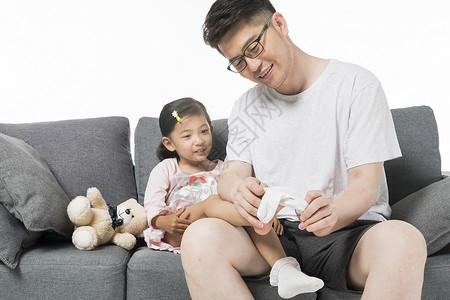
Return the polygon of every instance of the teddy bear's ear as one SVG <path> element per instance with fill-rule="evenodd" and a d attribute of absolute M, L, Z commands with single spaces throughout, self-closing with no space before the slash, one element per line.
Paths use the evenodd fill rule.
<path fill-rule="evenodd" d="M 127 200 L 126 201 L 119 204 L 118 206 L 130 208 L 130 209 L 136 205 L 138 204 L 136 200 L 132 198 L 131 198 Z"/>

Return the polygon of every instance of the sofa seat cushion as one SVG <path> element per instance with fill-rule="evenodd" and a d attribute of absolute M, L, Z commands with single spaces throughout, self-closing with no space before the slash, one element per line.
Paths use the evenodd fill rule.
<path fill-rule="evenodd" d="M 23 247 L 31 246 L 40 236 L 41 232 L 29 232 L 22 223 L 9 213 L 9 212 L 0 202 L 0 261 L 13 270 L 17 266 L 21 252 Z"/>
<path fill-rule="evenodd" d="M 422 300 L 446 299 L 450 299 L 450 289 L 448 285 L 450 276 L 450 250 L 449 246 L 446 252 L 439 255 L 428 257 L 425 267 L 425 274 L 423 287 L 422 292 Z"/>
<path fill-rule="evenodd" d="M 183 271 L 180 255 L 171 252 L 154 250 L 145 247 L 141 247 L 134 253 L 129 262 L 127 272 L 127 299 L 184 299 L 188 300 L 190 297 Z M 282 299 L 278 294 L 276 287 L 270 286 L 268 278 L 264 277 L 263 279 L 246 279 L 246 283 L 256 300 L 257 299 Z M 290 298 L 299 300 L 316 299 L 316 293 L 309 293 Z"/>
<path fill-rule="evenodd" d="M 422 300 L 450 299 L 450 291 L 447 282 L 450 277 L 450 253 L 443 254 L 429 257 L 426 262 L 424 275 L 424 282 L 422 292 Z M 323 300 L 345 299 L 352 300 L 361 299 L 361 293 L 342 292 L 331 289 L 325 287 L 318 292 L 318 299 Z"/>
<path fill-rule="evenodd" d="M 123 248 L 113 245 L 100 246 L 92 251 L 81 251 L 77 249 L 68 241 L 54 241 L 50 243 L 42 241 L 24 250 L 20 263 L 13 271 L 0 264 L 0 286 L 9 288 L 3 288 L 1 294 L 3 299 L 108 299 L 124 299 L 126 291 L 126 267 L 131 254 Z"/>
<path fill-rule="evenodd" d="M 88 188 L 97 187 L 109 204 L 116 205 L 128 199 L 137 197 L 134 175 L 134 167 L 130 151 L 129 131 L 129 120 L 124 117 L 103 117 L 99 118 L 30 123 L 26 124 L 0 124 L 0 132 L 23 140 L 36 149 L 49 165 L 50 169 L 69 198 L 72 199 L 79 195 L 85 195 Z"/>
<path fill-rule="evenodd" d="M 127 273 L 127 300 L 136 299 L 190 299 L 182 266 L 180 255 L 165 251 L 153 250 L 144 246 L 139 248 L 132 256 L 128 264 Z"/>

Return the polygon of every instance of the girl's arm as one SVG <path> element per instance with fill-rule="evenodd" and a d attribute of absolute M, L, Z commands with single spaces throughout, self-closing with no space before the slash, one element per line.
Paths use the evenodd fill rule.
<path fill-rule="evenodd" d="M 144 199 L 144 207 L 146 211 L 147 215 L 148 226 L 152 228 L 152 221 L 154 217 L 159 215 L 159 214 L 166 206 L 166 198 L 169 188 L 169 174 L 165 161 L 164 161 L 155 166 L 155 167 L 150 174 L 146 188 Z"/>
<path fill-rule="evenodd" d="M 144 206 L 146 210 L 150 234 L 148 234 L 150 240 L 161 240 L 164 236 L 166 232 L 173 234 L 182 234 L 187 227 L 192 222 L 179 218 L 180 212 L 173 214 L 168 212 L 167 207 L 171 204 L 166 202 L 166 198 L 170 192 L 170 179 L 177 174 L 176 160 L 168 159 L 158 164 L 151 172 L 146 189 L 144 201 Z"/>

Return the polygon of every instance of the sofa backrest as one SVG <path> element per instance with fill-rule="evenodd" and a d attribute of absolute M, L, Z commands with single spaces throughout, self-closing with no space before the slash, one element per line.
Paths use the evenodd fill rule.
<path fill-rule="evenodd" d="M 162 138 L 159 127 L 158 118 L 150 117 L 143 117 L 139 119 L 135 132 L 135 172 L 139 203 L 143 204 L 146 187 L 151 170 L 160 162 L 157 156 L 157 150 Z M 208 157 L 210 160 L 217 159 L 224 160 L 226 155 L 225 149 L 228 137 L 227 119 L 221 119 L 212 121 L 213 125 L 213 147 Z"/>
<path fill-rule="evenodd" d="M 439 143 L 438 130 L 433 111 L 429 106 L 419 106 L 391 110 L 398 139 L 403 156 L 397 159 L 385 162 L 385 168 L 389 190 L 390 204 L 393 205 L 398 201 L 430 184 L 442 179 L 441 160 L 439 150 Z"/>
<path fill-rule="evenodd" d="M 401 199 L 422 188 L 441 179 L 441 163 L 439 151 L 437 126 L 433 111 L 427 106 L 393 109 L 392 114 L 400 146 L 403 156 L 397 159 L 385 162 L 386 175 L 389 188 L 390 204 L 392 205 Z M 160 132 L 157 118 L 144 117 L 139 120 L 135 134 L 135 152 L 136 178 L 139 201 L 143 203 L 145 190 L 150 172 L 159 161 L 156 155 L 156 150 L 161 140 Z M 213 149 L 210 154 L 210 158 L 218 158 L 223 159 L 226 155 L 225 148 L 228 137 L 227 119 L 213 121 L 214 128 L 213 133 Z"/>
<path fill-rule="evenodd" d="M 130 150 L 130 138 L 129 120 L 124 117 L 106 117 L 100 118 L 19 124 L 0 124 L 0 132 L 23 140 L 35 148 L 46 161 L 57 180 L 70 199 L 74 198 L 79 195 L 85 195 L 88 187 L 97 187 L 107 202 L 112 205 L 116 205 L 130 198 L 137 198 L 136 187 L 134 176 L 134 168 Z"/>

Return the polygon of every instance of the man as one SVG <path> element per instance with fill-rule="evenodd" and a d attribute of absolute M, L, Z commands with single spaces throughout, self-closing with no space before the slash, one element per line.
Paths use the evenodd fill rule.
<path fill-rule="evenodd" d="M 204 24 L 204 40 L 229 60 L 228 69 L 258 84 L 247 92 L 236 102 L 229 120 L 230 135 L 227 147 L 227 160 L 218 186 L 219 194 L 224 200 L 232 201 L 239 212 L 261 233 L 267 232 L 268 228 L 255 217 L 266 186 L 286 186 L 304 195 L 309 206 L 298 216 L 293 209 L 284 208 L 277 216 L 283 220 L 286 233 L 295 240 L 300 252 L 302 270 L 306 273 L 323 279 L 327 286 L 340 290 L 363 290 L 363 299 L 420 299 L 426 256 L 426 246 L 422 234 L 411 225 L 400 221 L 386 221 L 390 214 L 383 162 L 401 156 L 390 112 L 380 83 L 371 73 L 361 67 L 334 60 L 326 60 L 308 55 L 295 45 L 289 37 L 287 23 L 282 14 L 276 11 L 268 0 L 218 0 L 212 5 Z M 241 277 L 267 274 L 269 269 L 244 230 L 215 219 L 205 219 L 193 223 L 185 232 L 182 243 L 182 261 L 192 299 L 251 299 L 252 296 Z"/>

